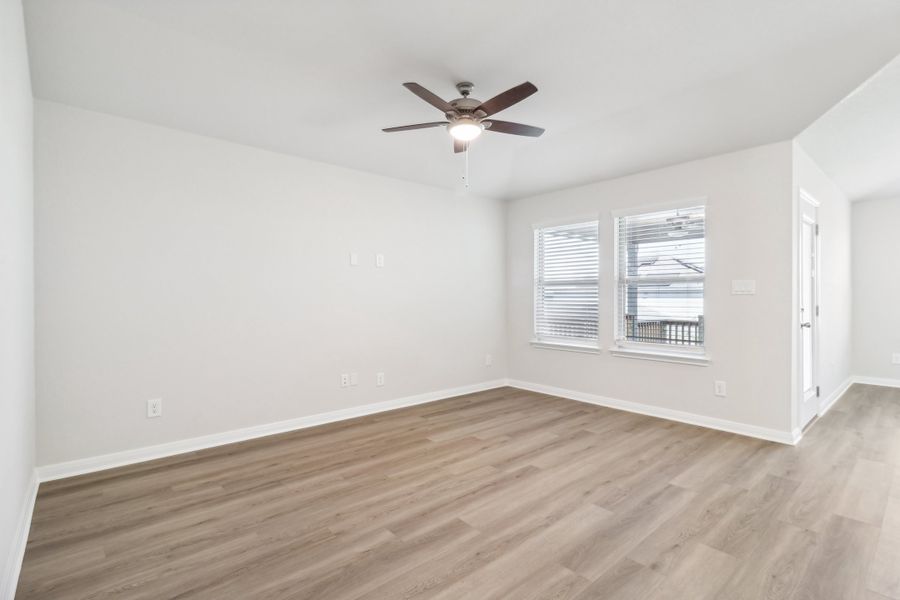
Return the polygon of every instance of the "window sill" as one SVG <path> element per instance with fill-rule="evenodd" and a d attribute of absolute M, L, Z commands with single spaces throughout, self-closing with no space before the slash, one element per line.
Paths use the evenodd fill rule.
<path fill-rule="evenodd" d="M 611 355 L 620 357 L 691 365 L 698 366 L 708 366 L 710 362 L 710 358 L 704 353 L 683 353 L 663 351 L 654 349 L 646 349 L 616 346 L 609 349 Z"/>
<path fill-rule="evenodd" d="M 585 344 L 580 344 L 573 342 L 560 342 L 540 340 L 531 340 L 530 344 L 535 348 L 557 350 L 595 354 L 602 352 L 601 347 Z"/>

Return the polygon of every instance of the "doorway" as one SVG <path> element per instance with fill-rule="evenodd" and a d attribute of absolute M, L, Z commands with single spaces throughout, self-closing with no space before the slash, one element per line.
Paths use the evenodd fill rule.
<path fill-rule="evenodd" d="M 799 428 L 803 428 L 819 413 L 818 355 L 818 322 L 819 310 L 818 301 L 819 245 L 818 202 L 802 189 L 800 193 L 799 270 L 799 346 L 800 401 L 799 412 Z"/>

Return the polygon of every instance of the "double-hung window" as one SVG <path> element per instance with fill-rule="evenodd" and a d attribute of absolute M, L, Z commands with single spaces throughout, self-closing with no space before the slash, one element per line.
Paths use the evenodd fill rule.
<path fill-rule="evenodd" d="M 633 345 L 673 351 L 703 348 L 705 335 L 704 308 L 704 288 L 706 267 L 705 206 L 699 205 L 681 208 L 621 216 L 616 219 L 617 251 L 617 341 L 621 347 Z"/>
<path fill-rule="evenodd" d="M 557 226 L 536 228 L 534 233 L 535 277 L 534 335 L 536 342 L 597 348 L 598 341 L 598 221 L 592 221 Z"/>

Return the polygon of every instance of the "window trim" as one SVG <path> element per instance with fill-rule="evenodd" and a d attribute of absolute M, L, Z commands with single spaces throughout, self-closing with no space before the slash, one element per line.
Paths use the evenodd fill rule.
<path fill-rule="evenodd" d="M 674 352 L 668 347 L 662 349 L 658 348 L 658 344 L 643 342 L 626 342 L 627 345 L 619 345 L 609 348 L 610 355 L 618 357 L 647 360 L 701 366 L 706 366 L 711 362 L 711 358 L 707 355 L 702 347 L 694 347 L 689 351 L 681 350 Z M 634 347 L 633 344 L 640 344 L 640 347 Z M 649 348 L 644 346 L 653 346 Z"/>
<path fill-rule="evenodd" d="M 601 218 L 599 213 L 586 213 L 581 215 L 550 219 L 534 222 L 531 225 L 533 233 L 539 229 L 572 225 L 594 221 L 598 221 L 598 236 Z M 598 246 L 599 244 L 599 236 L 598 238 Z"/>
<path fill-rule="evenodd" d="M 611 211 L 613 235 L 613 287 L 612 291 L 613 309 L 613 341 L 609 349 L 612 356 L 699 365 L 707 365 L 711 360 L 707 352 L 707 318 L 708 310 L 707 280 L 709 273 L 709 242 L 708 197 L 703 196 L 673 201 L 649 204 L 614 210 Z M 704 253 L 706 266 L 702 279 L 704 284 L 703 289 L 704 340 L 702 345 L 690 346 L 682 346 L 634 341 L 619 338 L 620 324 L 619 288 L 620 284 L 619 275 L 620 267 L 619 218 L 670 210 L 704 207 Z"/>
<path fill-rule="evenodd" d="M 571 339 L 561 338 L 548 338 L 542 339 L 532 338 L 529 343 L 532 347 L 541 349 L 558 350 L 594 354 L 598 354 L 602 352 L 602 348 L 599 343 L 594 344 L 586 343 L 584 344 L 578 343 Z"/>
<path fill-rule="evenodd" d="M 600 214 L 594 213 L 547 220 L 532 223 L 532 304 L 532 336 L 529 342 L 532 347 L 538 348 L 590 353 L 598 353 L 602 351 L 600 336 L 601 269 L 602 265 L 601 238 L 602 222 Z M 536 261 L 537 249 L 535 241 L 539 229 L 596 222 L 597 232 L 598 269 L 597 280 L 597 337 L 590 338 L 539 337 L 537 333 L 537 293 L 538 285 L 537 274 L 538 266 Z"/>
<path fill-rule="evenodd" d="M 708 196 L 698 196 L 696 197 L 688 197 L 678 200 L 655 203 L 617 209 L 610 211 L 613 221 L 614 229 L 618 229 L 615 225 L 615 220 L 619 218 L 669 210 L 683 209 L 702 206 L 706 208 L 708 204 Z"/>

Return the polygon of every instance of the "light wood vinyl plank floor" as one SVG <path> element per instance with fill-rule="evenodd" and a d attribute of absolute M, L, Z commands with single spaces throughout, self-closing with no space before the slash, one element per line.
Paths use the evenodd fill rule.
<path fill-rule="evenodd" d="M 478 599 L 553 600 L 632 599 L 900 600 L 900 390 L 856 384 L 795 448 L 509 388 L 498 389 L 348 421 L 48 483 L 40 487 L 17 595 L 18 599 L 302 599 L 319 600 Z"/>

